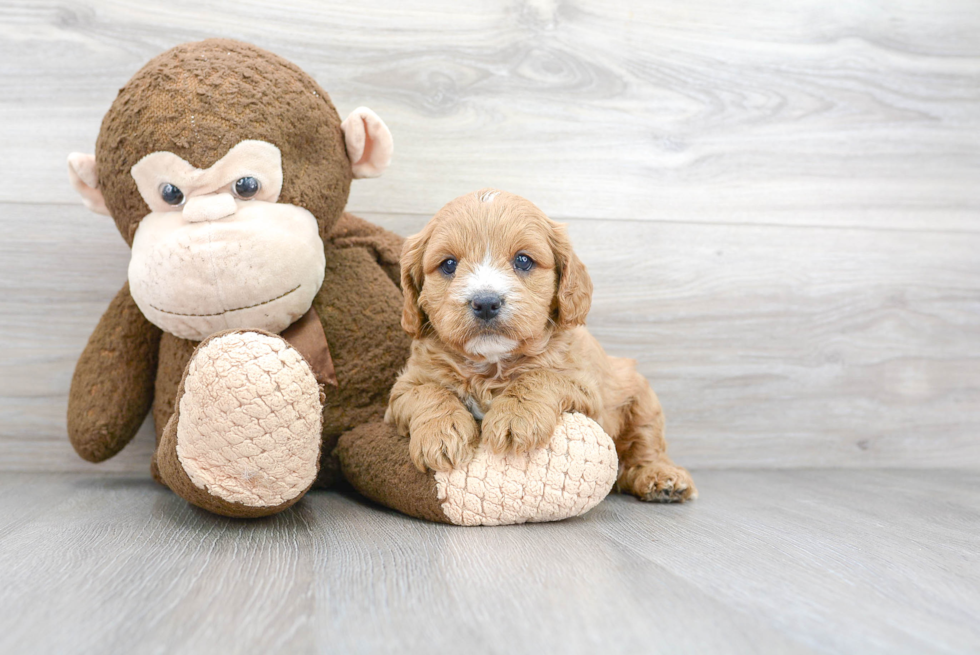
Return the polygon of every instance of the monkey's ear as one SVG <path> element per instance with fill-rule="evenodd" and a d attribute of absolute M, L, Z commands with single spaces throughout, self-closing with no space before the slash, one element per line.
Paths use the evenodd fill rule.
<path fill-rule="evenodd" d="M 110 213 L 105 203 L 103 195 L 99 188 L 95 156 L 90 154 L 72 153 L 68 157 L 68 168 L 70 181 L 74 189 L 81 195 L 84 205 L 91 211 L 108 216 Z"/>
<path fill-rule="evenodd" d="M 355 178 L 368 178 L 379 177 L 390 163 L 393 151 L 393 141 L 390 131 L 380 117 L 367 107 L 358 107 L 341 124 L 344 133 L 347 151 Z"/>

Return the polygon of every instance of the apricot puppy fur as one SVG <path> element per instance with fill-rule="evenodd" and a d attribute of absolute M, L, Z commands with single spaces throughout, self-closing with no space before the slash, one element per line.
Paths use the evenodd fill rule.
<path fill-rule="evenodd" d="M 697 497 L 690 474 L 667 457 L 662 407 L 645 378 L 635 370 L 635 361 L 608 356 L 583 326 L 591 303 L 592 283 L 585 267 L 573 251 L 564 226 L 553 221 L 527 199 L 487 188 L 448 203 L 420 232 L 405 243 L 401 263 L 404 306 L 402 325 L 414 338 L 410 359 L 392 389 L 386 420 L 410 439 L 410 454 L 417 468 L 444 471 L 468 463 L 480 441 L 495 452 L 522 452 L 548 444 L 562 412 L 578 411 L 596 420 L 615 441 L 620 462 L 617 489 L 648 501 L 677 502 Z"/>

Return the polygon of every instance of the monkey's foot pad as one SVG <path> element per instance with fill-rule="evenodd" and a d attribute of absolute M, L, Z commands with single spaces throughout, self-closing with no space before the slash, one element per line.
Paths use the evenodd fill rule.
<path fill-rule="evenodd" d="M 470 464 L 447 473 L 435 473 L 438 495 L 443 511 L 452 523 L 459 525 L 497 525 L 561 520 L 587 512 L 608 495 L 618 475 L 618 459 L 613 441 L 596 422 L 582 414 L 566 413 L 562 417 L 548 446 L 519 455 L 498 456 L 481 447 Z"/>
<path fill-rule="evenodd" d="M 300 353 L 278 336 L 255 332 L 233 332 L 216 337 L 200 346 L 189 364 L 180 401 L 176 450 L 179 461 L 190 479 L 195 485 L 224 500 L 254 507 L 278 506 L 305 492 L 312 484 L 317 474 L 322 422 L 319 386 L 310 367 Z"/>

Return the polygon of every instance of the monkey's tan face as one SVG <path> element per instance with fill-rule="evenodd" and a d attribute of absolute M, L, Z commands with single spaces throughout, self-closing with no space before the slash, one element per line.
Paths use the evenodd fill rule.
<path fill-rule="evenodd" d="M 544 334 L 556 305 L 556 263 L 550 237 L 553 229 L 551 221 L 541 213 L 527 213 L 508 206 L 506 199 L 495 200 L 495 193 L 482 196 L 465 208 L 455 208 L 442 212 L 434 218 L 422 258 L 424 280 L 418 302 L 433 328 L 443 342 L 470 356 L 488 361 L 497 361 L 515 352 Z"/>
<path fill-rule="evenodd" d="M 324 248 L 314 216 L 302 207 L 277 202 L 283 184 L 279 149 L 263 141 L 242 141 L 211 167 L 201 171 L 171 152 L 153 152 L 133 166 L 132 173 L 141 195 L 152 211 L 139 224 L 134 238 L 129 272 L 130 292 L 142 312 L 154 325 L 183 339 L 200 340 L 223 329 L 253 328 L 278 333 L 300 318 L 310 307 L 323 282 L 325 269 Z"/>

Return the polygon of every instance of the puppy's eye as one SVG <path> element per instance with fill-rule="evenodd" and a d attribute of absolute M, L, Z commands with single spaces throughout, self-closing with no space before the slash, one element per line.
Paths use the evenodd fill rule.
<path fill-rule="evenodd" d="M 534 265 L 534 261 L 530 257 L 522 253 L 515 256 L 514 263 L 515 268 L 521 271 L 530 271 Z"/>
<path fill-rule="evenodd" d="M 161 198 L 168 204 L 174 206 L 179 206 L 184 200 L 184 194 L 179 188 L 174 185 L 169 183 L 165 183 L 160 188 Z"/>
<path fill-rule="evenodd" d="M 235 183 L 234 188 L 234 192 L 236 196 L 242 199 L 251 199 L 257 194 L 260 188 L 260 184 L 258 180 L 253 177 L 248 176 L 238 179 Z"/>
<path fill-rule="evenodd" d="M 454 275 L 457 267 L 458 262 L 453 258 L 448 258 L 440 264 L 439 268 L 441 272 L 445 275 L 450 276 Z"/>

